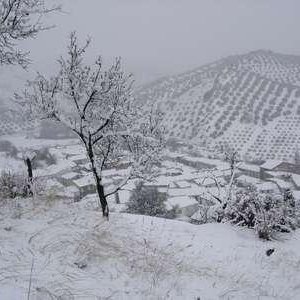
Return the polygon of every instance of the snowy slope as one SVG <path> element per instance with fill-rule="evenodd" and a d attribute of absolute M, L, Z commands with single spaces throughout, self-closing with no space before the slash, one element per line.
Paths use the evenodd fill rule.
<path fill-rule="evenodd" d="M 150 85 L 140 88 L 137 93 L 137 99 L 150 105 L 157 103 L 165 113 L 164 123 L 169 137 L 200 144 L 206 143 L 215 146 L 228 145 L 234 148 L 249 159 L 266 159 L 267 154 L 275 159 L 292 160 L 296 151 L 300 146 L 299 122 L 300 110 L 300 57 L 284 55 L 260 50 L 248 54 L 229 57 L 186 73 L 171 77 L 165 78 Z M 283 127 L 289 137 L 285 142 L 283 154 L 277 147 L 275 142 L 259 146 L 258 139 L 266 139 L 269 134 L 276 140 L 281 137 Z M 283 124 L 293 119 L 295 126 L 287 126 Z M 297 138 L 291 137 L 294 132 Z M 253 152 L 253 144 L 256 148 Z M 270 154 L 271 149 L 275 150 Z"/>
<path fill-rule="evenodd" d="M 195 299 L 248 299 L 300 299 L 300 275 L 299 271 L 300 259 L 300 231 L 285 236 L 286 241 L 261 242 L 252 231 L 221 224 L 194 225 L 176 221 L 124 214 L 112 214 L 109 222 L 104 220 L 95 208 L 95 201 L 84 201 L 74 204 L 63 203 L 53 200 L 37 199 L 34 204 L 24 200 L 1 206 L 0 214 L 0 299 L 15 300 L 27 299 L 29 283 L 31 281 L 30 299 Z M 275 252 L 269 257 L 265 253 L 268 248 L 275 248 Z"/>

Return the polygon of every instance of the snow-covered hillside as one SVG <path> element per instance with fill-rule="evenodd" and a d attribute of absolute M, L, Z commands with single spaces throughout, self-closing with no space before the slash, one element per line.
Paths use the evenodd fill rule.
<path fill-rule="evenodd" d="M 10 204 L 1 204 L 0 217 L 0 299 L 19 300 L 26 299 L 30 292 L 30 299 L 205 299 L 248 299 L 299 299 L 300 295 L 299 281 L 300 247 L 300 231 L 285 236 L 285 241 L 264 242 L 258 239 L 252 231 L 224 224 L 209 224 L 199 226 L 181 222 L 135 215 L 111 214 L 111 221 L 104 220 L 95 208 L 96 200 L 92 198 L 76 203 L 66 203 L 49 198 L 30 200 L 11 200 Z M 273 248 L 276 250 L 270 256 L 266 256 L 266 251 Z"/>
<path fill-rule="evenodd" d="M 232 56 L 183 74 L 165 78 L 139 89 L 137 93 L 137 99 L 150 105 L 157 103 L 165 113 L 164 123 L 169 137 L 192 142 L 199 144 L 207 143 L 214 146 L 228 145 L 237 150 L 249 160 L 274 159 L 293 160 L 295 153 L 300 146 L 300 57 L 283 55 L 267 51 L 260 50 L 244 55 Z M 265 142 L 270 139 L 270 143 Z"/>

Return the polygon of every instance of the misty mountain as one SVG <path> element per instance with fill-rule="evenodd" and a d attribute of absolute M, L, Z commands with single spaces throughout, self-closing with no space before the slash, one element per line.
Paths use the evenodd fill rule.
<path fill-rule="evenodd" d="M 240 153 L 244 158 L 252 161 L 270 159 L 293 160 L 296 152 L 300 147 L 300 57 L 275 53 L 268 51 L 260 50 L 243 55 L 231 56 L 182 74 L 161 79 L 138 89 L 137 98 L 147 106 L 152 106 L 155 102 L 165 114 L 164 123 L 168 137 L 194 144 L 203 145 L 210 148 L 223 147 L 231 147 Z"/>

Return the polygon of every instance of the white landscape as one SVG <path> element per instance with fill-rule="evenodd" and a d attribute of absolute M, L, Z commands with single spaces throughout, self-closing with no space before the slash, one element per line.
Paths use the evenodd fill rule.
<path fill-rule="evenodd" d="M 87 299 L 154 300 L 172 299 L 215 300 L 300 300 L 300 43 L 295 37 L 300 24 L 295 12 L 300 10 L 298 1 L 227 1 L 92 0 L 88 1 L 74 0 L 0 0 L 0 300 L 83 300 Z"/>
<path fill-rule="evenodd" d="M 6 212 L 5 219 L 1 218 L 1 299 L 26 299 L 29 282 L 32 283 L 32 299 L 198 299 L 283 299 L 298 299 L 300 294 L 299 289 L 299 256 L 300 238 L 299 231 L 275 241 L 269 242 L 259 241 L 251 230 L 236 228 L 226 224 L 209 224 L 197 226 L 180 222 L 142 216 L 112 213 L 109 222 L 105 221 L 95 209 L 95 199 L 74 204 L 54 203 L 52 207 L 46 204 L 23 203 L 19 211 L 21 217 L 17 219 L 13 216 L 14 208 Z M 272 248 L 276 251 L 270 256 L 266 256 L 266 251 Z"/>

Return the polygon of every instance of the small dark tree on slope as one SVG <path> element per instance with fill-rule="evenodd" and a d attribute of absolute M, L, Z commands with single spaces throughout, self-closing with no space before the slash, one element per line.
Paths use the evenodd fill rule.
<path fill-rule="evenodd" d="M 102 60 L 100 56 L 92 66 L 84 64 L 84 58 L 90 39 L 82 47 L 78 43 L 76 33 L 71 33 L 67 57 L 59 60 L 60 71 L 57 75 L 48 80 L 43 75 L 38 75 L 36 79 L 28 83 L 28 88 L 23 95 L 16 95 L 17 100 L 28 108 L 28 113 L 33 117 L 41 119 L 46 118 L 62 123 L 71 129 L 78 137 L 85 149 L 95 179 L 96 187 L 103 215 L 108 217 L 109 213 L 106 197 L 115 193 L 123 187 L 129 179 L 146 176 L 153 173 L 156 165 L 160 158 L 160 153 L 163 145 L 162 132 L 160 128 L 161 115 L 153 111 L 147 114 L 138 109 L 137 104 L 132 96 L 132 81 L 131 76 L 124 73 L 121 67 L 120 59 L 116 59 L 115 63 L 107 70 L 103 70 Z M 110 191 L 104 191 L 102 180 L 102 170 L 112 165 L 117 165 L 121 160 L 125 160 L 129 166 L 129 171 L 120 184 Z"/>
<path fill-rule="evenodd" d="M 60 7 L 56 5 L 52 5 L 51 7 L 47 7 L 44 0 L 0 0 L 0 65 L 7 65 L 20 64 L 23 68 L 27 66 L 29 62 L 28 55 L 29 53 L 21 51 L 17 46 L 18 42 L 31 38 L 35 38 L 40 31 L 45 30 L 49 28 L 42 23 L 43 16 L 60 9 Z"/>
<path fill-rule="evenodd" d="M 154 216 L 161 217 L 174 218 L 175 216 L 174 211 L 167 212 L 165 203 L 167 199 L 166 194 L 160 193 L 156 187 L 145 186 L 143 182 L 139 182 L 136 187 L 133 191 L 131 196 L 127 204 L 127 212 L 135 214 Z"/>

